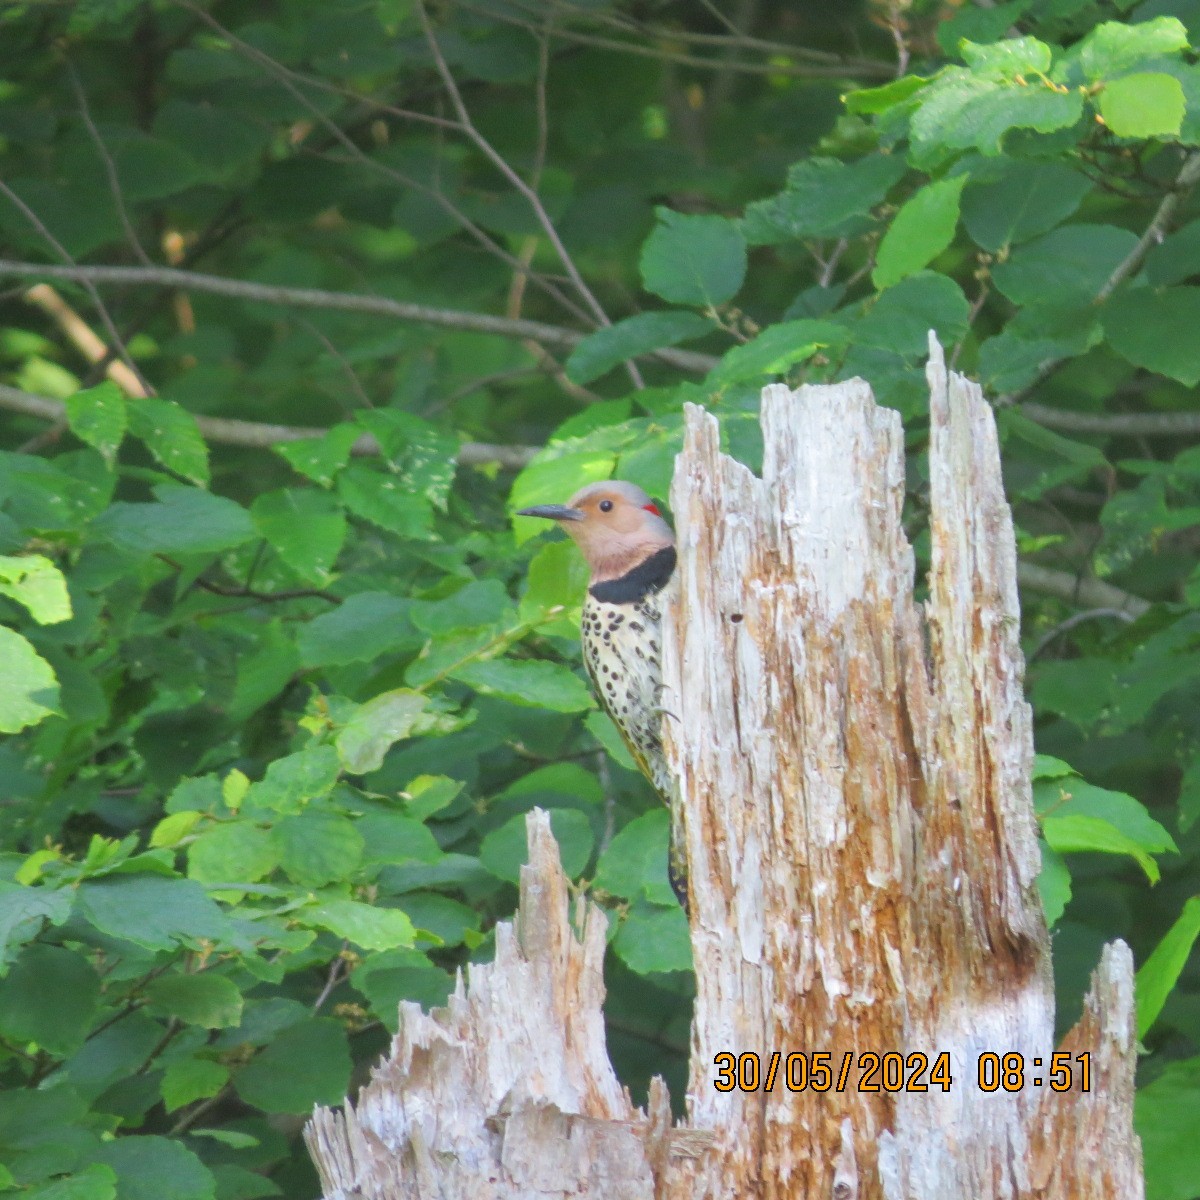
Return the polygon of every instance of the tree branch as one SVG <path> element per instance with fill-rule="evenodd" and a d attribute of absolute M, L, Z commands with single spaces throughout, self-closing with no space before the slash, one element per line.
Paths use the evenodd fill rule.
<path fill-rule="evenodd" d="M 124 285 L 137 284 L 196 291 L 282 306 L 320 308 L 375 314 L 401 320 L 519 339 L 529 339 L 549 345 L 573 348 L 589 334 L 537 321 L 439 308 L 367 294 L 260 284 L 166 267 L 71 266 L 0 260 L 0 277 L 21 278 L 41 277 L 74 281 L 87 285 L 105 284 Z M 684 370 L 706 374 L 719 360 L 713 356 L 676 349 L 660 349 L 651 356 Z"/>
<path fill-rule="evenodd" d="M 206 440 L 214 443 L 261 449 L 268 449 L 280 444 L 324 436 L 329 430 L 316 427 L 299 427 L 195 415 L 197 427 Z M 460 446 L 456 461 L 462 466 L 497 465 L 505 469 L 518 470 L 527 465 L 538 452 L 538 447 L 469 442 Z M 0 383 L 0 409 L 21 413 L 54 422 L 65 421 L 66 408 L 62 401 L 26 392 Z M 364 433 L 353 445 L 352 454 L 364 456 L 379 455 L 380 447 L 372 435 Z"/>
<path fill-rule="evenodd" d="M 1022 561 L 1017 566 L 1017 581 L 1027 590 L 1057 597 L 1068 602 L 1127 613 L 1136 618 L 1147 612 L 1151 606 L 1149 602 L 1101 580 Z"/>
<path fill-rule="evenodd" d="M 1141 266 L 1150 250 L 1161 241 L 1177 210 L 1200 179 L 1200 150 L 1188 155 L 1171 189 L 1163 199 L 1149 225 L 1135 246 L 1121 263 L 1117 266 L 1096 296 L 1096 303 L 1102 303 L 1114 292 L 1119 285 L 1134 274 Z"/>
<path fill-rule="evenodd" d="M 1026 402 L 1020 406 L 1020 412 L 1040 425 L 1069 432 L 1109 435 L 1185 437 L 1200 436 L 1200 413 L 1194 412 L 1090 413 L 1056 409 Z"/>

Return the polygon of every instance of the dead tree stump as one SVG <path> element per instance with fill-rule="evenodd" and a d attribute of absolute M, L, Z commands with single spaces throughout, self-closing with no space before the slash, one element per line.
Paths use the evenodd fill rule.
<path fill-rule="evenodd" d="M 1121 942 L 1106 949 L 1080 1020 L 1055 1058 L 1049 943 L 1036 886 L 1040 864 L 1031 794 L 1032 721 L 1023 694 L 1015 549 L 992 415 L 978 388 L 948 371 L 930 339 L 930 598 L 915 603 L 913 556 L 901 523 L 905 458 L 899 414 L 876 406 L 865 382 L 763 391 L 763 478 L 720 453 L 716 419 L 692 406 L 672 492 L 680 559 L 664 643 L 668 750 L 685 794 L 697 987 L 686 1122 L 673 1128 L 665 1088 L 656 1080 L 646 1112 L 635 1108 L 610 1069 L 602 1032 L 604 916 L 586 901 L 569 923 L 567 890 L 544 814 L 530 814 L 530 855 L 515 923 L 498 927 L 495 964 L 472 968 L 444 1011 L 402 1004 L 400 1035 L 354 1106 L 317 1110 L 305 1133 L 328 1200 L 528 1200 L 591 1195 L 605 1200 L 791 1198 L 1141 1200 L 1141 1148 L 1132 1128 L 1135 1041 L 1131 955 Z"/>

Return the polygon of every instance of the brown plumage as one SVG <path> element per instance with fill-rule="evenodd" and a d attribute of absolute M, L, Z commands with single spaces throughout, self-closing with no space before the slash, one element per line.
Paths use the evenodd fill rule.
<path fill-rule="evenodd" d="M 612 481 L 585 486 L 565 505 L 544 505 L 521 510 L 519 515 L 555 520 L 579 546 L 591 573 L 583 609 L 581 630 L 584 661 L 599 701 L 617 727 L 634 760 L 672 810 L 669 876 L 679 900 L 686 906 L 686 862 L 677 789 L 662 752 L 661 593 L 676 566 L 674 535 L 647 493 L 629 482 Z"/>

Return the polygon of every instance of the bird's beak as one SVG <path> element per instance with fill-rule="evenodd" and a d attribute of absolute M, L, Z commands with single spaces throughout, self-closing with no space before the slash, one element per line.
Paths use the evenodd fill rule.
<path fill-rule="evenodd" d="M 528 517 L 543 518 L 556 521 L 583 521 L 585 517 L 584 511 L 564 505 L 540 505 L 517 511 L 517 515 Z"/>

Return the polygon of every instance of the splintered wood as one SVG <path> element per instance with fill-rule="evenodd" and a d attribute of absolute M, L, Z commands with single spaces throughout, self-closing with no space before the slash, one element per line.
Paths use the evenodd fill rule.
<path fill-rule="evenodd" d="M 838 1200 L 1140 1199 L 1141 1149 L 1131 1127 L 1135 1044 L 1131 955 L 1119 942 L 1105 952 L 1079 1023 L 1055 1055 L 1049 945 L 1036 885 L 1040 865 L 1030 787 L 1032 735 L 1022 684 L 1015 548 L 992 415 L 977 387 L 947 370 L 931 338 L 929 503 L 932 558 L 927 602 L 915 602 L 913 555 L 902 526 L 904 448 L 899 414 L 877 407 L 865 382 L 763 391 L 763 478 L 719 452 L 718 421 L 690 405 L 672 495 L 680 558 L 664 636 L 664 733 L 685 801 L 696 995 L 686 1121 L 672 1128 L 666 1088 L 656 1082 L 646 1111 L 634 1108 L 607 1061 L 602 1025 L 604 916 L 582 901 L 571 926 L 565 884 L 545 814 L 532 813 L 517 922 L 497 927 L 495 964 L 472 968 L 444 1011 L 402 1004 L 400 1034 L 354 1105 L 316 1112 L 306 1134 L 328 1200 L 596 1197 L 667 1200 L 834 1197 Z M 1051 1090 L 1053 1070 L 1071 1070 L 1069 1091 Z"/>

